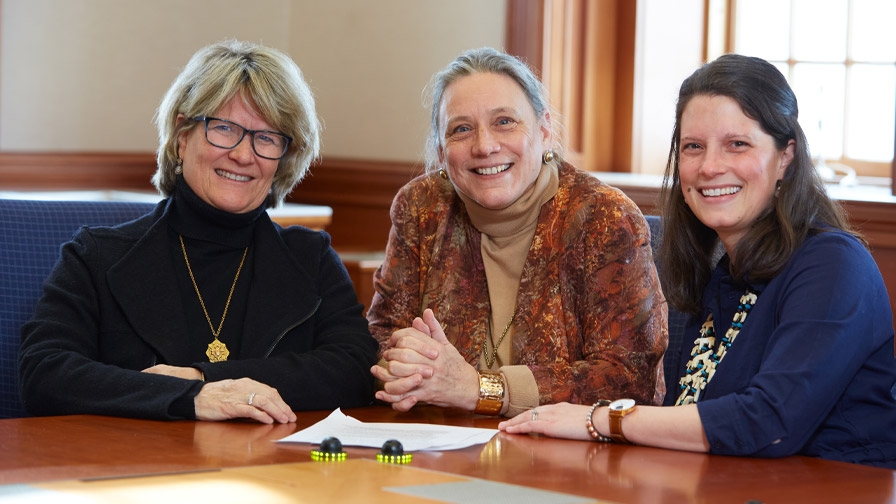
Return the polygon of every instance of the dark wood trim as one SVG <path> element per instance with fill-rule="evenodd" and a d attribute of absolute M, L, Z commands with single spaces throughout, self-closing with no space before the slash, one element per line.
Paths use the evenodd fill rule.
<path fill-rule="evenodd" d="M 566 127 L 565 158 L 585 171 L 631 171 L 631 158 L 636 18 L 637 4 L 628 0 L 610 0 L 595 2 L 588 0 L 568 0 L 552 2 L 541 0 L 515 0 L 507 3 L 507 51 L 526 60 L 534 68 L 538 69 L 542 80 L 551 92 L 553 103 Z"/>
<path fill-rule="evenodd" d="M 613 151 L 612 170 L 616 172 L 630 172 L 632 165 L 633 126 L 634 104 L 634 88 L 637 3 L 624 0 L 617 3 L 616 24 L 615 71 L 615 115 L 613 127 L 615 136 L 612 141 Z"/>
<path fill-rule="evenodd" d="M 423 166 L 416 163 L 379 161 L 337 158 L 325 158 L 311 167 L 310 172 L 287 199 L 291 201 L 312 204 L 330 205 L 334 201 L 357 206 L 367 206 L 379 208 L 390 205 L 398 189 L 413 178 L 424 172 Z"/>
<path fill-rule="evenodd" d="M 644 215 L 659 215 L 660 211 L 658 207 L 659 188 L 636 186 L 625 187 L 616 185 L 623 191 L 641 210 Z"/>
<path fill-rule="evenodd" d="M 703 38 L 702 61 L 707 61 L 709 57 L 708 51 L 709 51 L 710 16 L 710 8 L 711 0 L 703 0 Z"/>
<path fill-rule="evenodd" d="M 422 166 L 415 163 L 326 158 L 315 164 L 308 175 L 287 198 L 288 202 L 326 205 L 333 208 L 333 222 L 326 230 L 331 234 L 334 246 L 341 250 L 384 250 L 390 227 L 389 210 L 392 200 L 399 189 L 415 176 L 423 172 Z M 0 153 L 0 190 L 21 190 L 38 191 L 61 190 L 99 190 L 116 189 L 146 191 L 155 190 L 150 180 L 156 169 L 155 154 L 148 153 Z"/>
<path fill-rule="evenodd" d="M 393 198 L 400 188 L 423 170 L 421 165 L 407 162 L 368 161 L 355 159 L 326 158 L 312 167 L 311 172 L 288 198 L 289 202 L 327 205 L 333 209 L 332 223 L 326 228 L 339 252 L 384 251 L 391 225 L 389 211 Z M 52 153 L 48 154 L 0 153 L 0 190 L 98 190 L 107 189 L 154 190 L 149 180 L 156 169 L 153 153 Z M 843 200 L 851 221 L 867 238 L 890 293 L 896 293 L 896 203 Z M 655 214 L 659 187 L 617 184 L 646 214 Z M 896 296 L 891 296 L 891 303 L 896 311 Z"/>
<path fill-rule="evenodd" d="M 312 167 L 311 172 L 296 188 L 287 200 L 292 202 L 327 205 L 333 209 L 333 219 L 327 230 L 331 235 L 334 247 L 340 251 L 369 251 L 384 250 L 391 225 L 389 211 L 394 196 L 402 186 L 424 171 L 422 166 L 414 163 L 354 160 L 334 158 L 325 158 L 319 164 Z"/>
<path fill-rule="evenodd" d="M 5 153 L 0 153 L 0 190 L 26 190 L 30 191 L 111 189 L 153 190 L 151 179 L 156 170 L 156 159 L 153 153 Z M 333 201 L 362 206 L 388 207 L 398 188 L 423 171 L 422 165 L 404 162 L 369 161 L 334 158 L 326 158 L 316 163 L 305 178 L 288 198 L 289 201 L 313 204 L 328 204 Z"/>
<path fill-rule="evenodd" d="M 109 189 L 154 190 L 150 180 L 156 168 L 154 153 L 5 153 L 0 153 L 0 190 L 82 190 Z M 307 176 L 287 198 L 289 202 L 328 205 L 343 205 L 358 208 L 367 208 L 387 213 L 395 194 L 404 184 L 423 172 L 422 164 L 402 161 L 381 161 L 339 158 L 324 158 L 314 165 Z M 896 212 L 892 203 L 850 200 L 844 202 L 853 221 L 877 242 L 896 247 Z M 647 214 L 655 213 L 658 188 L 638 185 L 616 184 Z"/>
<path fill-rule="evenodd" d="M 507 21 L 505 47 L 507 53 L 518 57 L 526 62 L 540 77 L 543 69 L 543 54 L 544 20 L 545 4 L 544 0 L 512 0 L 507 3 Z"/>
<path fill-rule="evenodd" d="M 102 188 L 107 189 L 155 190 L 150 181 L 156 169 L 156 162 L 154 153 L 25 153 L 4 152 L 0 154 L 0 190 L 57 190 Z"/>

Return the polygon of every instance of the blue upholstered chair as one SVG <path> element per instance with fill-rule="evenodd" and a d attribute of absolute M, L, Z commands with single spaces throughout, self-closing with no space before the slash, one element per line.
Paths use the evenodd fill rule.
<path fill-rule="evenodd" d="M 42 285 L 58 259 L 61 245 L 69 240 L 81 226 L 113 225 L 134 219 L 150 211 L 156 205 L 149 203 L 110 201 L 49 201 L 0 199 L 0 418 L 12 418 L 26 416 L 20 398 L 18 372 L 18 356 L 22 325 L 32 316 L 36 304 L 42 292 Z"/>

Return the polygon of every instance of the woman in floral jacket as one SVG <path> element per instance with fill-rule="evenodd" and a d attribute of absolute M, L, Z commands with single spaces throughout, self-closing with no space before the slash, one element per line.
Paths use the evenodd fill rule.
<path fill-rule="evenodd" d="M 619 191 L 563 161 L 543 86 L 526 66 L 514 57 L 486 48 L 466 52 L 433 78 L 432 127 L 428 143 L 429 171 L 409 183 L 396 195 L 391 212 L 392 224 L 385 261 L 374 277 L 376 291 L 368 316 L 372 333 L 380 342 L 381 362 L 371 370 L 381 383 L 377 398 L 405 411 L 419 402 L 466 409 L 477 413 L 511 415 L 542 404 L 564 401 L 588 403 L 600 397 L 631 396 L 645 403 L 660 404 L 664 394 L 662 357 L 667 342 L 666 307 L 652 259 L 648 227 L 639 209 Z"/>

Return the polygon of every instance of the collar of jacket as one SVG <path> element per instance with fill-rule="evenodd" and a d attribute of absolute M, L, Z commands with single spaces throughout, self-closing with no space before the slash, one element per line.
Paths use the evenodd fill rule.
<path fill-rule="evenodd" d="M 158 352 L 161 362 L 188 362 L 185 346 L 180 344 L 179 334 L 186 326 L 175 277 L 170 274 L 174 269 L 167 226 L 168 206 L 161 203 L 153 215 L 153 223 L 134 245 L 108 272 L 107 279 L 111 292 L 138 336 Z M 246 327 L 254 329 L 251 334 L 244 334 L 241 346 L 241 358 L 266 357 L 285 331 L 313 315 L 320 302 L 319 293 L 313 291 L 316 282 L 305 270 L 298 266 L 297 258 L 290 252 L 268 215 L 264 213 L 258 220 L 254 237 L 254 278 L 246 319 Z"/>

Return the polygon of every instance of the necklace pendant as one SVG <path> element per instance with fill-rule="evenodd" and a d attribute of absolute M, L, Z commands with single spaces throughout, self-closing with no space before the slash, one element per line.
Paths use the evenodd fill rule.
<path fill-rule="evenodd" d="M 208 346 L 206 354 L 210 362 L 221 362 L 226 361 L 229 355 L 229 351 L 224 343 L 216 338 Z"/>

